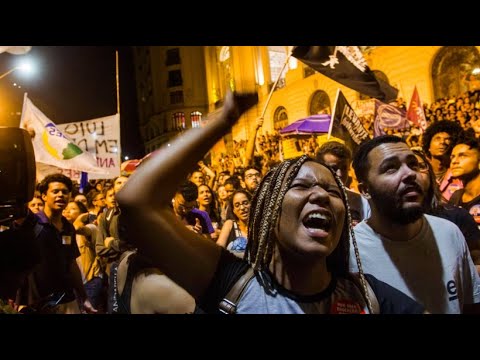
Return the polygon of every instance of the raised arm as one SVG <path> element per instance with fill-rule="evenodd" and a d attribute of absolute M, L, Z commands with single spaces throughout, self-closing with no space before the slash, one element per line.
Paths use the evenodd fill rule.
<path fill-rule="evenodd" d="M 245 153 L 245 167 L 247 167 L 253 165 L 254 152 L 255 148 L 255 144 L 258 130 L 263 124 L 263 119 L 264 118 L 261 117 L 257 118 L 255 124 L 254 124 L 252 129 L 253 131 L 247 142 Z"/>
<path fill-rule="evenodd" d="M 221 248 L 214 243 L 187 229 L 175 216 L 171 208 L 171 200 L 179 183 L 185 179 L 188 173 L 205 154 L 221 137 L 225 135 L 242 114 L 258 102 L 258 96 L 254 94 L 236 94 L 228 93 L 222 111 L 203 128 L 185 132 L 182 136 L 172 141 L 170 147 L 164 147 L 135 172 L 116 197 L 122 211 L 120 222 L 127 232 L 129 240 L 158 267 L 177 283 L 195 297 L 200 296 L 208 287 L 216 269 L 220 254 Z"/>

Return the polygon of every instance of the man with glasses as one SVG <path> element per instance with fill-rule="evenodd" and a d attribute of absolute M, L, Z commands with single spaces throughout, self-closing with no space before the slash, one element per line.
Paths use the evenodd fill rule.
<path fill-rule="evenodd" d="M 244 170 L 243 177 L 243 181 L 245 185 L 246 190 L 252 195 L 254 194 L 255 190 L 263 178 L 259 169 L 253 166 L 249 166 Z"/>

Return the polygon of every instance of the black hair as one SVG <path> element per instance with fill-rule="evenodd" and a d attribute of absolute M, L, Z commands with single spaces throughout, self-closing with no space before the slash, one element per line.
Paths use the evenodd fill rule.
<path fill-rule="evenodd" d="M 324 162 L 323 156 L 327 154 L 332 154 L 341 159 L 346 159 L 350 163 L 352 159 L 352 153 L 348 147 L 341 143 L 337 141 L 328 141 L 321 146 L 318 150 L 315 158 L 317 162 Z"/>
<path fill-rule="evenodd" d="M 198 197 L 198 189 L 197 185 L 190 181 L 185 181 L 185 182 L 181 184 L 179 188 L 177 189 L 176 193 L 180 194 L 184 197 L 185 201 L 189 202 L 196 201 Z"/>
<path fill-rule="evenodd" d="M 247 171 L 252 169 L 258 171 L 261 176 L 261 170 L 256 166 L 248 166 L 244 168 L 243 171 L 241 175 L 243 180 L 245 180 L 245 174 Z"/>
<path fill-rule="evenodd" d="M 47 191 L 49 187 L 49 184 L 55 182 L 63 183 L 68 188 L 69 192 L 71 192 L 73 188 L 73 184 L 70 178 L 62 174 L 58 173 L 54 174 L 47 175 L 43 180 L 42 180 L 38 186 L 38 188 L 41 194 L 46 194 Z"/>
<path fill-rule="evenodd" d="M 445 120 L 434 122 L 434 123 L 427 127 L 423 135 L 422 146 L 424 152 L 430 159 L 431 155 L 429 150 L 431 141 L 434 136 L 438 133 L 444 132 L 449 134 L 451 137 L 451 141 L 449 149 L 446 155 L 450 156 L 451 151 L 457 143 L 458 139 L 464 132 L 463 128 L 457 123 L 453 121 Z"/>
<path fill-rule="evenodd" d="M 251 203 L 252 199 L 252 195 L 246 190 L 242 189 L 239 189 L 234 192 L 228 199 L 228 205 L 227 210 L 226 219 L 229 219 L 238 220 L 238 218 L 233 211 L 234 207 L 233 200 L 236 194 L 244 194 L 247 198 L 250 203 Z"/>
<path fill-rule="evenodd" d="M 399 143 L 401 142 L 406 144 L 404 140 L 396 136 L 390 135 L 382 135 L 369 140 L 361 144 L 358 149 L 354 157 L 352 166 L 353 166 L 358 182 L 364 182 L 367 178 L 369 168 L 368 155 L 373 149 L 382 144 L 389 143 Z"/>

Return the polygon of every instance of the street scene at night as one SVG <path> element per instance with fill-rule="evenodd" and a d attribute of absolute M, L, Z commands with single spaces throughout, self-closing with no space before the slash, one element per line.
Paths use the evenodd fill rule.
<path fill-rule="evenodd" d="M 480 46 L 0 46 L 0 314 L 81 314 L 86 317 L 143 314 L 474 314 L 480 311 Z"/>

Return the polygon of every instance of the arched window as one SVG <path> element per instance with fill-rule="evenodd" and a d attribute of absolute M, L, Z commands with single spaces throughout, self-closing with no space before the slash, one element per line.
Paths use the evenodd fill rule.
<path fill-rule="evenodd" d="M 182 112 L 178 112 L 173 114 L 173 129 L 178 131 L 184 129 L 185 129 L 185 114 Z"/>
<path fill-rule="evenodd" d="M 288 115 L 286 110 L 282 105 L 275 110 L 274 117 L 274 128 L 275 130 L 279 130 L 288 125 Z"/>
<path fill-rule="evenodd" d="M 327 93 L 325 91 L 321 90 L 317 90 L 313 95 L 310 102 L 309 111 L 309 115 L 324 114 L 331 114 L 331 105 L 330 100 Z"/>
<path fill-rule="evenodd" d="M 372 72 L 377 80 L 378 79 L 379 79 L 387 83 L 388 84 L 390 84 L 388 77 L 387 78 L 386 74 L 379 70 L 372 70 Z M 371 98 L 370 96 L 360 93 L 359 99 L 362 100 L 366 100 Z"/>
<path fill-rule="evenodd" d="M 190 116 L 192 127 L 193 128 L 200 128 L 201 124 L 202 117 L 202 113 L 198 111 L 195 111 L 190 114 Z"/>
<path fill-rule="evenodd" d="M 477 72 L 480 67 L 480 56 L 476 47 L 472 46 L 448 46 L 441 49 L 435 57 L 432 66 L 432 76 L 434 92 L 434 99 L 447 98 L 454 98 L 468 91 L 474 91 L 475 80 L 479 80 Z"/>

